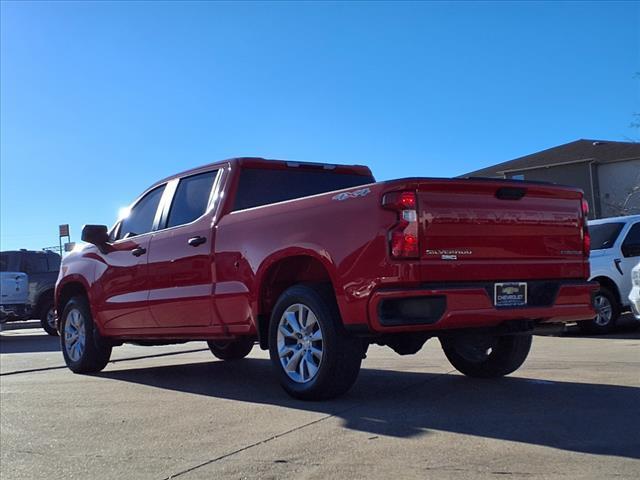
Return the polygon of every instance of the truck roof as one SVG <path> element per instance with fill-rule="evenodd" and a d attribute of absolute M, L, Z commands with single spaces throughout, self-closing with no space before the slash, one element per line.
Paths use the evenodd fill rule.
<path fill-rule="evenodd" d="M 355 164 L 349 165 L 323 163 L 305 162 L 289 160 L 285 160 L 267 159 L 259 157 L 236 157 L 232 158 L 210 163 L 174 174 L 156 182 L 149 188 L 152 188 L 173 179 L 192 175 L 209 170 L 213 167 L 221 167 L 230 163 L 232 168 L 237 167 L 280 169 L 295 168 L 318 169 L 335 171 L 335 173 L 346 173 L 358 175 L 368 176 L 372 175 L 371 171 L 368 166 Z"/>
<path fill-rule="evenodd" d="M 620 222 L 624 223 L 629 222 L 640 220 L 640 215 L 636 214 L 637 215 L 632 215 L 612 217 L 602 218 L 594 220 L 589 220 L 588 225 L 596 225 L 609 223 Z"/>

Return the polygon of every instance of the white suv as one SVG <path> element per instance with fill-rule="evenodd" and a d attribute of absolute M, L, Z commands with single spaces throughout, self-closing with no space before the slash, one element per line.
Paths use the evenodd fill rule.
<path fill-rule="evenodd" d="M 640 321 L 640 261 L 633 269 L 632 272 L 632 289 L 629 295 L 629 299 L 632 311 L 636 319 Z"/>
<path fill-rule="evenodd" d="M 623 216 L 589 221 L 589 229 L 591 240 L 591 253 L 590 257 L 591 271 L 591 280 L 599 281 L 600 287 L 594 298 L 594 306 L 598 315 L 590 322 L 579 322 L 580 328 L 592 333 L 605 333 L 612 330 L 621 312 L 630 309 L 629 293 L 632 287 L 631 271 L 640 259 L 640 215 Z"/>

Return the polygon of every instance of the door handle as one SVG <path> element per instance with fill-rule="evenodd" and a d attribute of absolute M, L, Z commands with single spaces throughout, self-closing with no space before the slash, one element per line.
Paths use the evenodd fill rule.
<path fill-rule="evenodd" d="M 622 262 L 621 259 L 616 258 L 615 260 L 614 258 L 614 263 L 616 268 L 622 276 L 624 273 L 620 266 L 621 262 Z"/>
<path fill-rule="evenodd" d="M 138 257 L 146 253 L 147 252 L 146 248 L 141 247 L 137 247 L 131 251 L 132 255 Z"/>
<path fill-rule="evenodd" d="M 206 242 L 206 238 L 202 236 L 197 236 L 189 239 L 188 242 L 189 245 L 195 247 L 200 245 Z"/>

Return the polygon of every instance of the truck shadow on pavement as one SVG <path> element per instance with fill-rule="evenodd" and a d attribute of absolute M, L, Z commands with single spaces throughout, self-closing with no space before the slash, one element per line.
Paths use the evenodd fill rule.
<path fill-rule="evenodd" d="M 551 381 L 510 377 L 493 380 L 475 380 L 458 375 L 406 372 L 363 368 L 354 388 L 342 398 L 325 402 L 303 402 L 288 397 L 279 387 L 268 360 L 247 358 L 241 361 L 201 363 L 121 370 L 105 370 L 98 377 L 128 382 L 181 392 L 329 414 L 342 421 L 345 428 L 380 435 L 404 438 L 423 436 L 442 431 L 544 446 L 577 452 L 640 459 L 640 417 L 637 409 L 640 404 L 640 388 L 624 386 Z"/>
<path fill-rule="evenodd" d="M 60 341 L 59 337 L 50 336 L 45 333 L 39 333 L 35 334 L 26 334 L 12 335 L 2 334 L 0 341 L 0 354 L 30 353 L 31 352 L 47 352 L 60 351 Z"/>

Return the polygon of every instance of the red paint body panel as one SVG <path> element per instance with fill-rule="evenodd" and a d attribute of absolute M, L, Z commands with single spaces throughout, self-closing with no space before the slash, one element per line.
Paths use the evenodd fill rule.
<path fill-rule="evenodd" d="M 167 229 L 153 233 L 148 254 L 149 285 L 148 300 L 149 307 L 152 316 L 159 327 L 174 327 L 207 326 L 214 324 L 212 304 L 213 284 L 215 265 L 214 257 L 211 253 L 211 246 L 213 238 L 210 218 L 205 217 L 191 224 Z M 188 244 L 189 238 L 200 236 L 206 239 L 205 243 L 194 247 Z"/>
<path fill-rule="evenodd" d="M 484 288 L 439 289 L 398 291 L 387 292 L 383 291 L 374 293 L 369 304 L 369 319 L 372 330 L 382 333 L 395 333 L 409 331 L 429 331 L 462 328 L 494 327 L 507 320 L 538 320 L 542 323 L 579 321 L 590 317 L 593 313 L 591 305 L 591 295 L 597 289 L 597 285 L 586 285 L 581 282 L 574 285 L 561 285 L 555 304 L 549 307 L 522 308 L 512 309 L 498 309 L 493 306 L 491 299 Z M 413 297 L 416 296 L 446 296 L 448 307 L 443 316 L 436 324 L 415 326 L 388 327 L 382 326 L 377 315 L 379 302 L 385 298 Z"/>
<path fill-rule="evenodd" d="M 112 328 L 153 328 L 157 326 L 148 309 L 147 296 L 149 285 L 148 265 L 145 256 L 136 257 L 130 252 L 137 247 L 148 249 L 152 234 L 145 234 L 132 239 L 114 243 L 107 254 L 102 253 L 95 249 L 94 256 L 96 257 L 95 278 L 90 278 L 88 283 L 93 284 L 99 287 L 94 289 L 92 304 L 96 317 L 96 322 L 105 330 Z"/>
<path fill-rule="evenodd" d="M 60 313 L 60 299 L 69 284 L 82 285 L 88 295 L 96 322 L 103 335 L 121 339 L 209 339 L 258 334 L 258 316 L 268 314 L 277 297 L 279 284 L 289 278 L 332 283 L 344 325 L 365 327 L 371 332 L 407 332 L 494 326 L 506 320 L 529 319 L 544 322 L 565 322 L 592 318 L 591 295 L 595 287 L 587 282 L 589 258 L 582 253 L 581 191 L 571 188 L 515 182 L 427 179 L 406 179 L 373 184 L 232 212 L 240 171 L 244 168 L 304 168 L 258 159 L 236 159 L 191 170 L 163 182 L 213 169 L 221 169 L 217 202 L 206 214 L 190 224 L 153 232 L 109 245 L 105 254 L 93 245 L 66 256 L 56 290 L 57 308 Z M 562 280 L 553 303 L 545 307 L 495 309 L 484 287 L 450 288 L 449 283 L 510 281 Z M 417 192 L 420 258 L 401 260 L 390 258 L 388 232 L 398 221 L 398 212 L 381 207 L 383 194 L 394 191 Z M 445 295 L 448 309 L 436 324 L 383 327 L 378 316 L 378 303 L 384 299 L 419 295 Z M 496 190 L 506 186 L 527 189 L 521 199 L 502 200 L 496 197 Z M 366 167 L 337 167 L 336 172 L 368 174 Z M 186 243 L 193 236 L 205 237 L 207 242 L 194 248 Z M 130 251 L 138 245 L 147 247 L 147 256 L 133 257 Z M 454 260 L 442 258 L 452 253 L 458 257 Z"/>

